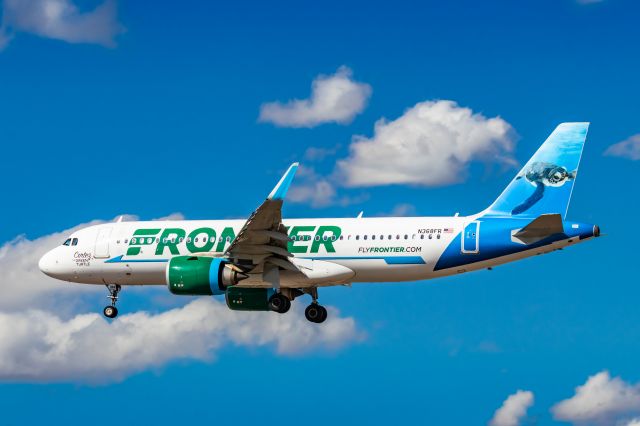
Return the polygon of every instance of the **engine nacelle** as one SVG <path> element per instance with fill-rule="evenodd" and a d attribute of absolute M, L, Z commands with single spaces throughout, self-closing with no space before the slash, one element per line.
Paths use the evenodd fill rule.
<path fill-rule="evenodd" d="M 226 289 L 225 297 L 227 305 L 231 310 L 250 311 L 270 311 L 269 298 L 276 292 L 272 289 L 262 288 L 250 288 L 230 287 Z"/>
<path fill-rule="evenodd" d="M 208 257 L 186 256 L 178 256 L 171 259 L 168 264 L 166 274 L 166 281 L 170 292 L 179 295 L 218 295 L 225 294 L 226 287 L 234 285 L 246 277 L 245 275 L 225 266 L 229 263 L 226 259 Z"/>

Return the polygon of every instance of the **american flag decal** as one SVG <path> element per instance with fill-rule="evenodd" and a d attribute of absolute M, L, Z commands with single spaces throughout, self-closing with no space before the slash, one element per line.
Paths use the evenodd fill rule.
<path fill-rule="evenodd" d="M 447 233 L 448 234 L 453 233 L 453 229 L 451 228 L 444 228 L 443 231 L 443 233 Z"/>

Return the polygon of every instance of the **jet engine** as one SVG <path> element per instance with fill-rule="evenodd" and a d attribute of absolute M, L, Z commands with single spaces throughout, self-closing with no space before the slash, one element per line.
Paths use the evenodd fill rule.
<path fill-rule="evenodd" d="M 226 289 L 225 296 L 227 305 L 231 310 L 248 311 L 267 311 L 271 310 L 269 303 L 270 298 L 276 292 L 272 289 L 264 288 L 252 288 L 230 287 Z"/>
<path fill-rule="evenodd" d="M 166 274 L 166 280 L 170 292 L 179 295 L 219 295 L 224 294 L 227 287 L 234 285 L 249 276 L 234 268 L 226 259 L 220 258 L 189 256 L 178 256 L 171 259 L 168 264 Z"/>

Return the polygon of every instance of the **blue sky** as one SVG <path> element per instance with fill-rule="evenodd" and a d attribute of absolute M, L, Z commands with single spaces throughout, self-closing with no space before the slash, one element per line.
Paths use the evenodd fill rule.
<path fill-rule="evenodd" d="M 149 220 L 178 212 L 190 219 L 245 217 L 256 207 L 291 162 L 299 160 L 335 187 L 337 200 L 313 206 L 308 202 L 285 202 L 286 217 L 333 217 L 388 214 L 396 209 L 419 215 L 471 214 L 488 206 L 518 170 L 511 159 L 523 164 L 560 121 L 592 122 L 567 218 L 600 224 L 607 237 L 550 255 L 471 274 L 429 282 L 367 285 L 323 290 L 321 300 L 355 322 L 358 336 L 334 349 L 320 347 L 300 354 L 281 353 L 273 344 L 251 346 L 226 341 L 212 352 L 209 360 L 173 359 L 115 381 L 41 380 L 6 379 L 0 390 L 3 424 L 48 423 L 173 423 L 181 420 L 247 424 L 270 421 L 294 425 L 305 419 L 335 424 L 404 422 L 438 425 L 485 425 L 507 397 L 522 388 L 536 395 L 521 424 L 565 424 L 550 409 L 595 374 L 607 370 L 631 388 L 640 381 L 637 363 L 640 341 L 633 229 L 634 214 L 640 208 L 635 189 L 640 165 L 631 153 L 640 142 L 628 142 L 625 156 L 603 155 L 610 146 L 640 133 L 638 4 L 630 0 L 577 1 L 569 0 L 457 2 L 232 2 L 112 2 L 102 7 L 97 19 L 82 27 L 72 15 L 92 14 L 99 1 L 28 0 L 26 10 L 7 0 L 0 3 L 3 22 L 0 34 L 0 175 L 5 183 L 0 238 L 16 260 L 35 246 L 13 240 L 20 234 L 30 242 L 96 219 L 108 220 L 125 213 Z M 505 137 L 513 150 L 500 149 L 511 161 L 496 161 L 481 155 L 462 165 L 455 183 L 342 185 L 336 180 L 336 163 L 349 158 L 354 136 L 374 139 L 374 125 L 378 119 L 396 120 L 420 102 L 450 100 L 488 119 L 498 117 L 514 131 Z M 334 75 L 343 66 L 350 70 L 349 80 L 371 88 L 356 112 L 342 123 L 330 122 L 307 127 L 280 126 L 258 120 L 262 104 L 308 98 L 313 79 Z M 45 302 L 0 305 L 0 337 L 13 326 L 1 314 L 39 308 L 65 319 L 102 309 L 104 289 L 87 289 Z M 192 299 L 169 300 L 164 289 L 124 291 L 120 309 L 157 313 L 189 303 Z M 42 29 L 32 11 L 49 3 L 64 7 L 72 17 L 55 31 Z M 11 300 L 13 271 L 5 260 L 0 293 Z M 311 161 L 305 153 L 311 147 L 330 151 L 323 159 Z M 615 420 L 640 414 L 639 405 Z M 47 282 L 38 288 L 65 284 Z"/>

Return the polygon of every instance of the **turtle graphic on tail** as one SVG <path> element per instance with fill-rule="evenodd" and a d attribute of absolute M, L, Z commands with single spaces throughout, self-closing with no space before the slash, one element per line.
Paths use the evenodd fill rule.
<path fill-rule="evenodd" d="M 566 182 L 575 179 L 577 171 L 568 171 L 565 167 L 545 162 L 534 162 L 529 167 L 516 177 L 516 180 L 524 178 L 535 187 L 534 192 L 522 203 L 514 208 L 511 213 L 515 215 L 525 212 L 543 198 L 546 186 L 558 187 L 562 186 Z"/>

